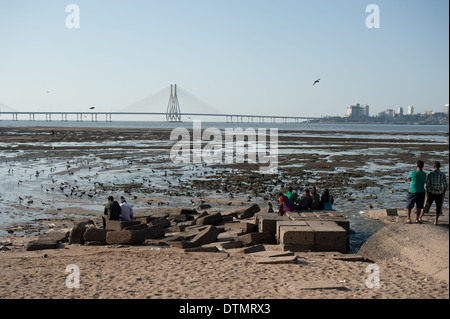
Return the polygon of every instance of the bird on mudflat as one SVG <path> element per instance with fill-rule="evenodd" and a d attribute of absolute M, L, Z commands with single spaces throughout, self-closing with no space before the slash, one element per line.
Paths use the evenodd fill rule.
<path fill-rule="evenodd" d="M 315 81 L 314 80 L 313 86 L 320 82 L 320 78 L 318 79 Z"/>

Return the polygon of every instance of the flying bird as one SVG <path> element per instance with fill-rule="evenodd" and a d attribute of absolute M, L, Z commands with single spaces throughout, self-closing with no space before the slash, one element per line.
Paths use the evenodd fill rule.
<path fill-rule="evenodd" d="M 320 82 L 320 78 L 318 79 L 315 81 L 314 80 L 313 86 L 318 83 Z"/>
<path fill-rule="evenodd" d="M 96 108 L 94 107 L 90 107 L 91 110 Z"/>

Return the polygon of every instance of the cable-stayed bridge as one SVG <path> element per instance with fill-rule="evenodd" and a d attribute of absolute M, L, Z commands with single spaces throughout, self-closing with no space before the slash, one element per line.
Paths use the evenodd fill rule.
<path fill-rule="evenodd" d="M 18 121 L 20 115 L 20 119 L 27 119 L 34 121 L 45 116 L 45 121 L 59 120 L 64 121 L 75 120 L 79 122 L 86 121 L 91 121 L 96 122 L 103 119 L 108 122 L 112 121 L 113 116 L 118 116 L 123 119 L 126 116 L 138 116 L 139 120 L 160 118 L 164 117 L 167 122 L 182 122 L 183 118 L 188 117 L 188 119 L 205 117 L 221 119 L 227 122 L 256 122 L 263 123 L 266 121 L 274 123 L 278 120 L 284 123 L 291 122 L 298 123 L 311 120 L 320 119 L 320 117 L 296 116 L 268 115 L 262 115 L 226 113 L 222 113 L 207 103 L 201 100 L 187 91 L 180 88 L 175 84 L 165 88 L 118 111 L 99 111 L 94 107 L 89 107 L 85 110 L 67 111 L 27 111 L 23 112 L 14 110 L 0 103 L 0 119 Z M 196 111 L 194 112 L 181 112 L 180 99 L 182 105 L 188 109 Z M 166 105 L 165 112 L 160 111 L 163 105 Z M 168 103 L 166 97 L 169 96 Z M 167 92 L 170 87 L 170 93 Z"/>

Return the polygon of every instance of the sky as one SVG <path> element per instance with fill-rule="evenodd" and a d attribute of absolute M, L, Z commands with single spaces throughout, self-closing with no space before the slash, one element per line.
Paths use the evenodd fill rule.
<path fill-rule="evenodd" d="M 211 112 L 293 116 L 345 116 L 347 105 L 358 103 L 370 105 L 370 115 L 389 109 L 413 105 L 416 112 L 423 113 L 427 108 L 440 113 L 449 101 L 449 1 L 443 0 L 203 0 L 0 0 L 0 105 L 19 111 L 68 111 L 87 110 L 94 105 L 98 111 L 126 111 L 139 100 L 148 101 L 147 112 L 165 112 L 169 96 L 169 85 L 175 83 L 184 91 L 204 102 L 202 111 Z M 367 28 L 366 19 L 375 12 L 366 12 L 366 6 L 376 4 L 379 9 L 379 28 Z M 181 112 L 197 112 L 195 102 L 185 100 L 179 95 Z M 72 28 L 73 11 L 65 12 L 70 3 L 79 7 L 79 28 Z M 320 77 L 320 84 L 312 85 Z"/>

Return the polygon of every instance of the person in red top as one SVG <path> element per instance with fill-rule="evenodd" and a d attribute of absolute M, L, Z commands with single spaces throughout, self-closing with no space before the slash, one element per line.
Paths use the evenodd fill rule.
<path fill-rule="evenodd" d="M 278 214 L 279 216 L 283 216 L 285 212 L 294 212 L 296 211 L 293 205 L 287 196 L 280 192 L 279 195 L 278 201 L 279 209 Z"/>

